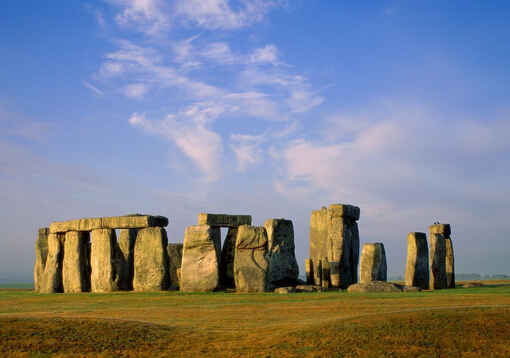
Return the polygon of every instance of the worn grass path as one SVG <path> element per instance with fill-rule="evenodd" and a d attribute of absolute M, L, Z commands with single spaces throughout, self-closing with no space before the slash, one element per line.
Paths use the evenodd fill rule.
<path fill-rule="evenodd" d="M 138 356 L 155 357 L 162 356 L 185 357 L 345 357 L 368 356 L 421 357 L 510 357 L 510 285 L 501 284 L 478 288 L 391 294 L 351 294 L 344 292 L 278 295 L 273 293 L 255 295 L 228 293 L 190 294 L 179 292 L 91 294 L 92 293 L 43 295 L 28 291 L 0 290 L 0 355 L 18 357 L 75 356 Z"/>

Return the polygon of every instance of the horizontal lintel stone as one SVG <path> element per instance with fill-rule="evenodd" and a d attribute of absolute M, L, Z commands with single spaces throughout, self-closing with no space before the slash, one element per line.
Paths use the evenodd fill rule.
<path fill-rule="evenodd" d="M 357 221 L 360 217 L 360 208 L 357 206 L 350 205 L 344 204 L 331 204 L 328 209 L 331 213 L 331 217 L 339 217 L 346 218 Z"/>
<path fill-rule="evenodd" d="M 432 234 L 442 234 L 447 237 L 449 237 L 451 234 L 451 228 L 450 224 L 435 224 L 429 226 L 429 232 Z"/>
<path fill-rule="evenodd" d="M 252 219 L 251 215 L 237 215 L 219 214 L 203 213 L 199 213 L 198 220 L 198 226 L 204 225 L 208 225 L 214 227 L 227 227 L 229 228 L 234 227 L 238 227 L 242 225 L 251 225 Z"/>
<path fill-rule="evenodd" d="M 90 231 L 98 229 L 139 229 L 151 227 L 166 227 L 168 224 L 168 218 L 161 216 L 157 216 L 134 214 L 135 215 L 118 216 L 114 217 L 92 218 L 55 222 L 50 225 L 50 233 L 62 233 L 70 231 Z"/>

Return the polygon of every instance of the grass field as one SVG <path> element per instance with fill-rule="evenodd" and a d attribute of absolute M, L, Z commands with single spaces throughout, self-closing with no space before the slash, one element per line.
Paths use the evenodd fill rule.
<path fill-rule="evenodd" d="M 351 294 L 346 292 L 306 293 L 282 295 L 272 293 L 255 295 L 227 293 L 191 294 L 178 292 L 90 294 L 38 294 L 28 290 L 0 290 L 0 355 L 14 357 L 80 356 L 211 357 L 410 357 L 510 357 L 510 286 L 508 282 L 476 288 L 392 294 Z"/>

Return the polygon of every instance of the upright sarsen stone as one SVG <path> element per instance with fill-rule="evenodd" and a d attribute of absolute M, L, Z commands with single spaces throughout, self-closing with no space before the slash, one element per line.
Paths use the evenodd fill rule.
<path fill-rule="evenodd" d="M 387 281 L 387 268 L 386 257 L 383 243 L 370 243 L 363 245 L 360 264 L 360 283 L 366 283 L 374 281 Z"/>
<path fill-rule="evenodd" d="M 320 285 L 322 273 L 318 268 L 319 262 L 323 257 L 328 255 L 327 254 L 328 232 L 330 219 L 331 217 L 329 212 L 326 207 L 323 207 L 319 210 L 312 211 L 310 221 L 309 256 L 313 263 L 314 271 L 314 281 L 315 285 Z"/>
<path fill-rule="evenodd" d="M 351 263 L 350 257 L 352 241 L 351 222 L 349 219 L 340 217 L 332 217 L 329 224 L 327 247 L 327 253 L 330 269 L 331 285 L 335 287 L 348 288 L 352 282 Z"/>
<path fill-rule="evenodd" d="M 221 246 L 221 232 L 219 227 L 212 227 L 208 225 L 201 225 L 187 227 L 185 232 L 181 270 L 181 281 L 180 290 L 188 292 L 207 292 L 215 290 L 219 286 L 220 274 Z"/>
<path fill-rule="evenodd" d="M 40 286 L 40 293 L 51 293 L 62 292 L 62 278 L 63 240 L 63 235 L 49 234 L 48 237 L 48 253 L 45 267 Z"/>
<path fill-rule="evenodd" d="M 306 281 L 307 283 L 313 285 L 315 281 L 314 278 L 314 272 L 313 261 L 310 259 L 305 259 L 305 263 Z"/>
<path fill-rule="evenodd" d="M 455 278 L 454 259 L 454 255 L 453 246 L 451 238 L 447 237 L 449 238 L 445 238 L 446 260 L 445 264 L 446 266 L 446 270 L 447 288 L 454 288 L 456 287 Z"/>
<path fill-rule="evenodd" d="M 139 230 L 136 240 L 134 252 L 134 270 L 133 287 L 134 291 L 156 291 L 165 290 L 168 288 L 170 280 L 168 269 L 168 254 L 167 250 L 168 240 L 166 230 L 161 227 L 152 227 Z"/>
<path fill-rule="evenodd" d="M 171 283 L 172 286 L 180 286 L 179 280 L 177 272 L 181 267 L 182 259 L 183 243 L 169 243 L 167 249 L 168 249 L 169 263 L 169 271 Z"/>
<path fill-rule="evenodd" d="M 264 224 L 267 233 L 268 241 L 268 245 L 267 258 L 269 263 L 271 282 L 277 287 L 292 286 L 299 276 L 299 269 L 295 255 L 295 248 L 293 224 L 291 220 L 279 219 L 268 219 Z"/>
<path fill-rule="evenodd" d="M 221 254 L 221 266 L 220 273 L 222 284 L 226 287 L 235 287 L 234 271 L 235 249 L 236 241 L 237 237 L 238 229 L 237 227 L 230 227 L 225 238 Z"/>
<path fill-rule="evenodd" d="M 429 288 L 432 290 L 443 289 L 447 289 L 446 266 L 446 246 L 445 239 L 444 235 L 440 234 L 436 234 L 431 232 L 429 237 L 430 243 L 430 255 L 429 259 L 430 263 L 430 275 Z"/>
<path fill-rule="evenodd" d="M 91 292 L 110 292 L 123 290 L 127 290 L 130 286 L 128 282 L 128 265 L 125 257 L 117 242 L 116 234 L 115 230 L 109 229 L 99 229 L 91 231 Z"/>
<path fill-rule="evenodd" d="M 65 234 L 63 263 L 62 270 L 62 279 L 64 292 L 86 292 L 90 291 L 90 253 L 89 248 L 90 236 L 89 232 L 79 231 L 70 231 Z"/>
<path fill-rule="evenodd" d="M 407 259 L 405 277 L 405 285 L 408 286 L 420 287 L 422 289 L 428 289 L 429 285 L 429 259 L 426 233 L 416 232 L 410 232 L 407 237 Z"/>
<path fill-rule="evenodd" d="M 38 236 L 36 241 L 35 248 L 36 258 L 34 268 L 34 288 L 35 292 L 39 292 L 45 267 L 48 254 L 48 240 L 49 228 L 40 228 L 38 231 Z"/>
<path fill-rule="evenodd" d="M 247 225 L 243 225 L 239 227 L 236 243 L 236 248 L 234 266 L 234 273 L 236 288 L 236 292 L 241 293 L 255 293 L 268 292 L 270 282 L 269 263 L 266 258 L 267 248 L 268 242 L 266 229 L 263 227 L 255 227 Z"/>
<path fill-rule="evenodd" d="M 133 290 L 134 264 L 134 248 L 136 240 L 138 233 L 139 229 L 121 229 L 120 234 L 118 240 L 118 245 L 123 254 L 127 269 L 127 276 L 126 280 L 127 284 L 126 290 Z"/>

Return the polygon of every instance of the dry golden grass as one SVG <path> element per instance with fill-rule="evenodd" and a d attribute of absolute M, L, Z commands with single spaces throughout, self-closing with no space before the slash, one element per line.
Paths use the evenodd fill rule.
<path fill-rule="evenodd" d="M 422 357 L 510 357 L 510 285 L 492 285 L 480 288 L 394 294 L 351 294 L 344 292 L 281 295 L 275 294 L 250 295 L 229 293 L 189 294 L 178 292 L 93 294 L 65 294 L 43 295 L 28 291 L 0 291 L 0 355 L 20 357 L 71 356 L 141 356 L 152 357 L 165 356 L 188 357 L 344 357 L 367 356 Z"/>

